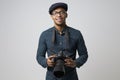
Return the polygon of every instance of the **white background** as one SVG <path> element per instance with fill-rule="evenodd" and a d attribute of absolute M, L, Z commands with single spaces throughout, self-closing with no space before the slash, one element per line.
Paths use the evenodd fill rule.
<path fill-rule="evenodd" d="M 43 31 L 53 26 L 53 23 L 48 13 L 48 9 L 50 5 L 56 2 L 61 2 L 61 1 L 68 3 L 69 7 L 68 13 L 67 24 L 72 27 L 80 30 L 82 33 L 84 37 L 89 54 L 89 57 L 87 63 L 83 66 L 81 68 L 77 69 L 79 78 L 81 80 L 119 80 L 120 78 L 120 60 L 119 62 L 120 54 L 120 21 L 120 0 L 66 0 L 60 0 L 62 1 L 57 0 L 0 0 L 0 80 L 45 80 L 45 75 L 46 69 L 43 68 L 37 63 L 36 59 L 36 55 L 38 44 L 38 40 L 41 33 Z"/>

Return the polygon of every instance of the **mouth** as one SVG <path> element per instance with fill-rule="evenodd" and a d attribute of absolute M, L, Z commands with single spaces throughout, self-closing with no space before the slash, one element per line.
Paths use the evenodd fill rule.
<path fill-rule="evenodd" d="M 62 22 L 64 20 L 61 18 L 57 18 L 56 21 L 58 22 Z"/>

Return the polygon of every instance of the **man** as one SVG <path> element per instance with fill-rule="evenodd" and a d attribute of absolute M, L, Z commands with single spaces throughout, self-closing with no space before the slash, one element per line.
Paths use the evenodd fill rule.
<path fill-rule="evenodd" d="M 39 42 L 37 53 L 37 60 L 40 65 L 45 68 L 47 67 L 46 80 L 78 80 L 78 76 L 76 70 L 76 68 L 78 68 L 82 66 L 87 60 L 88 56 L 87 52 L 87 48 L 86 48 L 84 40 L 80 31 L 72 28 L 66 25 L 66 19 L 68 15 L 67 13 L 68 7 L 66 3 L 58 2 L 60 3 L 55 3 L 51 5 L 49 9 L 49 13 L 51 17 L 54 22 L 54 27 L 51 28 L 43 32 L 40 37 Z M 62 55 L 66 55 L 65 56 L 62 60 L 65 60 L 62 62 L 60 62 L 60 64 L 64 62 L 63 67 L 65 69 L 65 73 L 61 74 L 57 76 L 54 73 L 54 69 L 57 63 L 54 59 L 55 59 L 59 56 L 57 56 L 61 51 Z M 78 52 L 79 57 L 77 59 L 76 56 L 76 49 Z M 49 57 L 46 57 L 46 53 L 47 51 L 47 56 Z M 59 73 L 58 71 L 57 75 Z M 58 66 L 60 66 L 59 64 Z"/>

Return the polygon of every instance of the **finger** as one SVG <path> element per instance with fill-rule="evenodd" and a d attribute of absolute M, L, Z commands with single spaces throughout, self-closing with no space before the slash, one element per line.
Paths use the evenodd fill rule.
<path fill-rule="evenodd" d="M 71 59 L 65 59 L 65 62 L 73 62 L 73 60 Z"/>
<path fill-rule="evenodd" d="M 70 61 L 70 59 L 65 59 L 66 62 Z"/>
<path fill-rule="evenodd" d="M 54 63 L 52 59 L 48 59 L 47 62 L 50 63 Z"/>
<path fill-rule="evenodd" d="M 69 63 L 65 63 L 66 66 L 71 67 L 71 64 Z"/>
<path fill-rule="evenodd" d="M 49 64 L 48 65 L 49 67 L 53 67 L 55 65 Z"/>
<path fill-rule="evenodd" d="M 53 62 L 49 61 L 47 62 L 48 66 L 50 66 L 51 67 L 55 65 Z"/>
<path fill-rule="evenodd" d="M 55 58 L 55 55 L 52 55 L 47 58 L 51 59 Z"/>
<path fill-rule="evenodd" d="M 65 65 L 69 67 L 73 68 L 77 65 L 75 65 L 71 63 L 66 63 Z"/>

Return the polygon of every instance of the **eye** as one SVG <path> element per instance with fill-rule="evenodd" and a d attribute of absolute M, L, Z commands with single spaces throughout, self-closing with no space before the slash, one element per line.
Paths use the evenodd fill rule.
<path fill-rule="evenodd" d="M 65 15 L 67 13 L 64 11 L 56 12 L 56 11 L 51 14 L 55 16 L 59 14 L 61 15 Z"/>
<path fill-rule="evenodd" d="M 65 11 L 64 11 L 58 12 L 62 15 L 66 13 Z"/>

